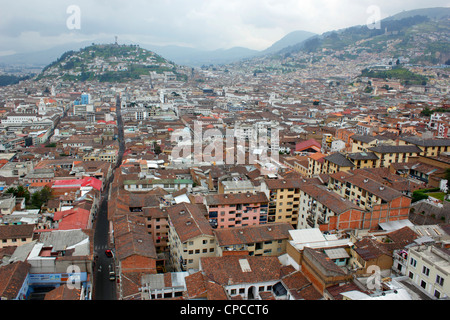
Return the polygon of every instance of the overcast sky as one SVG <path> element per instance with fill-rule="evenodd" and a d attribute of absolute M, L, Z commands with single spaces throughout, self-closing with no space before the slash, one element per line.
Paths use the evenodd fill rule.
<path fill-rule="evenodd" d="M 119 43 L 135 43 L 145 47 L 145 44 L 166 45 L 170 44 L 213 49 L 241 46 L 262 51 L 290 32 L 297 30 L 304 30 L 320 34 L 324 32 L 364 24 L 377 14 L 373 6 L 379 9 L 381 19 L 402 11 L 430 7 L 450 7 L 450 0 L 257 0 L 60 0 L 41 0 L 37 1 L 13 0 L 0 0 L 0 55 L 47 49 L 66 43 L 86 41 L 106 40 L 113 42 L 116 34 L 119 38 Z M 72 5 L 79 9 L 79 15 L 70 9 Z"/>

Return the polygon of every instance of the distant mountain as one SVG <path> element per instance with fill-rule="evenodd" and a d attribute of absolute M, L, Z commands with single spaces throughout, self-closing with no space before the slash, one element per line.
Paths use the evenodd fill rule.
<path fill-rule="evenodd" d="M 301 43 L 306 40 L 316 35 L 316 34 L 311 32 L 299 30 L 298 31 L 294 31 L 288 34 L 268 48 L 262 51 L 261 53 L 264 54 L 268 54 L 278 52 L 281 50 L 294 45 Z"/>
<path fill-rule="evenodd" d="M 232 63 L 241 60 L 274 53 L 287 47 L 301 42 L 315 35 L 314 33 L 299 30 L 288 34 L 265 50 L 259 51 L 241 47 L 234 47 L 229 49 L 207 50 L 201 50 L 193 48 L 176 46 L 146 46 L 151 50 L 181 65 L 185 65 L 194 67 L 198 67 L 204 65 L 215 65 Z"/>
<path fill-rule="evenodd" d="M 255 56 L 259 51 L 241 47 L 235 47 L 228 49 L 211 50 L 211 51 L 179 46 L 153 46 L 149 45 L 148 48 L 153 51 L 180 65 L 185 65 L 193 67 L 198 67 L 203 65 L 218 64 L 227 64 L 239 60 Z"/>
<path fill-rule="evenodd" d="M 178 74 L 176 65 L 155 53 L 135 45 L 99 44 L 95 44 L 76 51 L 68 51 L 61 55 L 57 60 L 46 66 L 38 76 L 37 79 L 57 79 L 69 81 L 86 81 L 97 80 L 101 82 L 121 82 L 138 79 L 142 76 L 149 76 L 151 72 L 155 72 L 159 74 L 166 72 L 171 72 L 175 74 L 178 79 L 185 79 L 184 75 Z"/>
<path fill-rule="evenodd" d="M 24 53 L 19 53 L 0 57 L 0 64 L 11 65 L 19 65 L 39 67 L 43 67 L 54 61 L 60 57 L 63 53 L 72 50 L 79 50 L 80 48 L 88 46 L 92 42 L 88 41 L 83 42 L 66 44 L 54 47 L 50 49 L 36 51 Z"/>

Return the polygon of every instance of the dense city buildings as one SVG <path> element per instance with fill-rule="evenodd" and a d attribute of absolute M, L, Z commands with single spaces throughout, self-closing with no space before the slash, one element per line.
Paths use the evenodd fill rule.
<path fill-rule="evenodd" d="M 362 39 L 337 48 L 327 43 L 333 35 L 324 38 L 324 47 L 252 58 L 229 64 L 192 68 L 178 65 L 135 45 L 97 44 L 66 54 L 36 77 L 0 88 L 0 295 L 2 299 L 92 300 L 96 299 L 143 300 L 167 299 L 186 300 L 368 300 L 389 299 L 416 300 L 448 299 L 450 295 L 450 141 L 449 66 L 439 63 L 418 63 L 425 53 L 421 45 L 430 37 L 448 39 L 448 31 L 428 32 L 422 32 L 401 56 L 393 47 L 399 40 L 388 30 L 367 42 Z M 448 17 L 439 22 L 448 27 Z"/>

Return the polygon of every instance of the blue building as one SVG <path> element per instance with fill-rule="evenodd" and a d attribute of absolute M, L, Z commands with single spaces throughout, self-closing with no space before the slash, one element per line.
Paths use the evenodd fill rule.
<path fill-rule="evenodd" d="M 81 96 L 81 105 L 86 105 L 90 103 L 90 94 L 86 94 L 84 92 Z"/>

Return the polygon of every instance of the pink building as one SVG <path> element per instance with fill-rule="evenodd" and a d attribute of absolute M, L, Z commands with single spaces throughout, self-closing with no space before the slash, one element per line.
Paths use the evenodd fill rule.
<path fill-rule="evenodd" d="M 209 195 L 204 198 L 204 203 L 207 209 L 210 223 L 213 228 L 226 228 L 264 224 L 267 222 L 268 199 L 265 194 L 266 193 L 259 192 L 255 193 L 225 194 Z"/>

